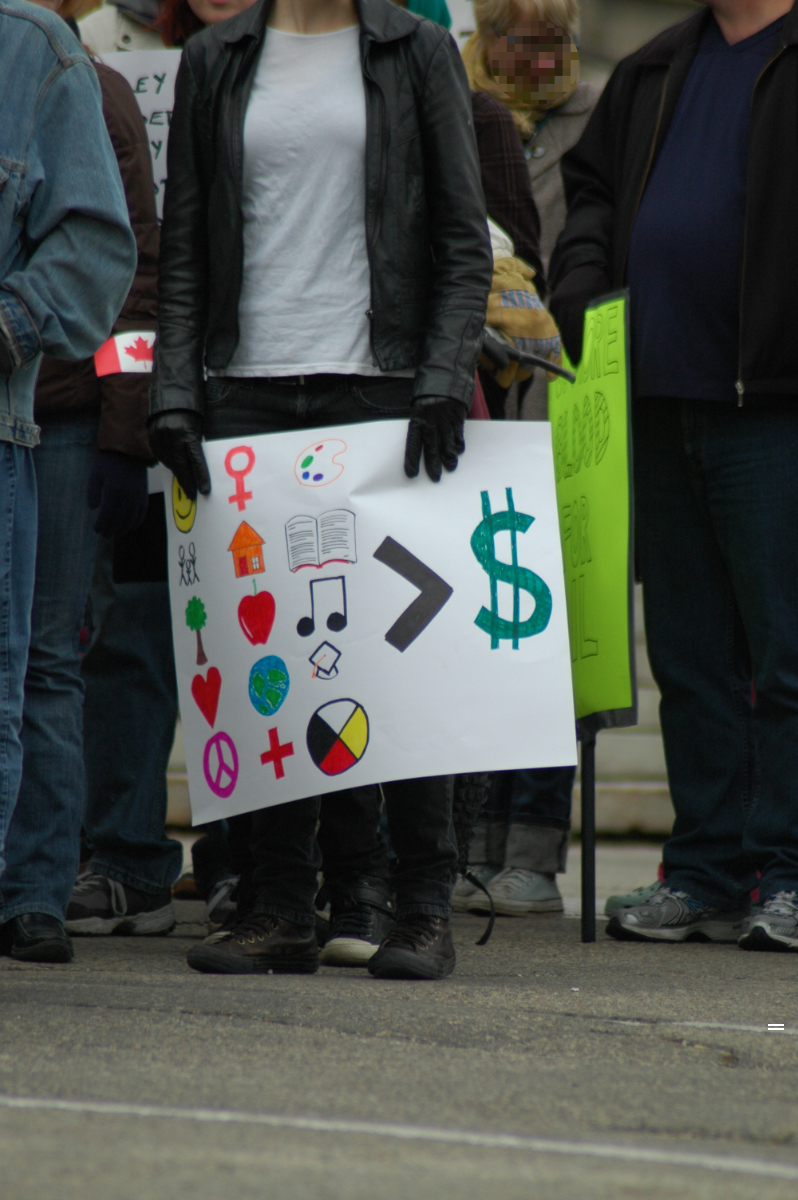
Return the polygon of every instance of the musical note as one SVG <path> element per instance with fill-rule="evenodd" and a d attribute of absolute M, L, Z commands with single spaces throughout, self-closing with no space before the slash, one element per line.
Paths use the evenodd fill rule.
<path fill-rule="evenodd" d="M 297 625 L 297 633 L 303 637 L 310 636 L 316 629 L 316 617 L 317 589 L 321 589 L 319 603 L 320 613 L 329 613 L 326 623 L 328 630 L 338 633 L 347 626 L 347 608 L 345 579 L 343 575 L 310 581 L 311 607 L 311 615 L 302 617 Z"/>

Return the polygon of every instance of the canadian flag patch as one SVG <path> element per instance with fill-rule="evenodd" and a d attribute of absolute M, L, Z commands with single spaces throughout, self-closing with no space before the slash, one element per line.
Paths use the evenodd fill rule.
<path fill-rule="evenodd" d="M 113 336 L 106 341 L 94 355 L 95 369 L 98 377 L 121 373 L 151 373 L 153 368 L 153 350 L 156 334 L 152 331 L 132 331 Z"/>

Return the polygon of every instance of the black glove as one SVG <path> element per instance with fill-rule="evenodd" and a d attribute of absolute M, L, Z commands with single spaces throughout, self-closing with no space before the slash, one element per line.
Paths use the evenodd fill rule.
<path fill-rule="evenodd" d="M 172 471 L 189 500 L 195 500 L 198 492 L 203 495 L 209 495 L 211 491 L 211 481 L 201 442 L 202 434 L 202 419 L 199 413 L 189 410 L 178 409 L 165 411 L 152 416 L 148 422 L 148 432 L 151 449 L 156 458 Z"/>
<path fill-rule="evenodd" d="M 588 305 L 599 296 L 611 290 L 611 285 L 604 270 L 599 266 L 592 264 L 572 270 L 557 287 L 550 299 L 550 310 L 559 328 L 562 340 L 571 362 L 576 366 L 581 359 L 584 321 L 584 314 Z"/>
<path fill-rule="evenodd" d="M 147 470 L 145 462 L 119 452 L 100 451 L 87 485 L 87 497 L 89 510 L 100 509 L 94 528 L 96 532 L 106 537 L 120 536 L 138 527 L 146 516 L 148 504 Z"/>
<path fill-rule="evenodd" d="M 407 437 L 404 468 L 407 476 L 413 478 L 418 477 L 422 450 L 426 471 L 432 481 L 438 483 L 442 477 L 441 465 L 451 472 L 456 469 L 459 455 L 465 451 L 464 430 L 464 420 L 468 410 L 464 402 L 450 398 L 428 396 L 416 398 L 412 404 Z"/>

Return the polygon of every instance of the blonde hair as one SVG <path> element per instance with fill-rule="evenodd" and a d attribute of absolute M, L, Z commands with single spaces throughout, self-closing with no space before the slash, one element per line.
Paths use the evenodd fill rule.
<path fill-rule="evenodd" d="M 473 0 L 474 12 L 479 33 L 483 38 L 498 34 L 503 35 L 521 18 L 527 17 L 550 22 L 561 27 L 571 36 L 578 32 L 579 20 L 579 12 L 577 0 Z"/>

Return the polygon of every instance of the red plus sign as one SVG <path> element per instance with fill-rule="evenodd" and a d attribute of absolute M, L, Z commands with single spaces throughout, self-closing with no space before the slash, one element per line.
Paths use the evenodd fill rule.
<path fill-rule="evenodd" d="M 275 778 L 279 779 L 284 777 L 285 773 L 283 765 L 283 759 L 294 755 L 293 742 L 280 745 L 278 732 L 276 728 L 271 728 L 269 732 L 270 750 L 260 755 L 261 764 L 274 763 Z"/>

